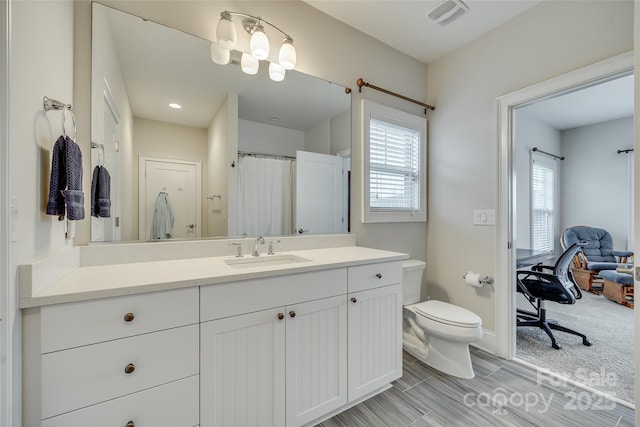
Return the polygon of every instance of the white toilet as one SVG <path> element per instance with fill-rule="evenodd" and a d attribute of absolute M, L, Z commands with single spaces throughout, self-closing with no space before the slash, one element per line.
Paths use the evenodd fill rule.
<path fill-rule="evenodd" d="M 469 379 L 474 377 L 469 350 L 469 344 L 480 339 L 482 335 L 482 329 L 481 318 L 473 312 L 449 303 L 435 300 L 420 302 L 421 284 L 425 263 L 421 261 L 412 259 L 403 261 L 403 345 L 404 349 L 428 365 L 444 373 L 462 378 Z"/>

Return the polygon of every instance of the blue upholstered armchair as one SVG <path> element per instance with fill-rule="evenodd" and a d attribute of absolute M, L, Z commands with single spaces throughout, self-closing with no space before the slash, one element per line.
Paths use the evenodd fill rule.
<path fill-rule="evenodd" d="M 625 251 L 617 251 L 613 249 L 613 240 L 609 232 L 603 229 L 585 226 L 574 226 L 564 230 L 561 237 L 562 248 L 566 249 L 575 243 L 586 242 L 586 244 L 581 252 L 576 255 L 573 261 L 573 275 L 580 288 L 593 293 L 599 294 L 602 281 L 598 274 L 601 270 L 614 270 L 620 267 L 626 267 L 633 263 L 633 252 Z"/>

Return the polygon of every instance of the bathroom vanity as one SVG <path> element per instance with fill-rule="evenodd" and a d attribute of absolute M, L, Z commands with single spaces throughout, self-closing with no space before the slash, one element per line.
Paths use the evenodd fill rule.
<path fill-rule="evenodd" d="M 219 256 L 96 265 L 78 265 L 46 286 L 38 285 L 44 267 L 33 264 L 20 267 L 20 279 L 24 332 L 24 423 L 29 426 L 112 425 L 126 426 L 307 425 L 319 422 L 382 391 L 402 374 L 402 261 L 408 255 L 353 246 L 288 251 L 259 257 Z"/>

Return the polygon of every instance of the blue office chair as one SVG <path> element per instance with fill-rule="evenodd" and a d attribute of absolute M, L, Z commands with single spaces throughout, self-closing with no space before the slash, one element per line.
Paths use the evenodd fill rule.
<path fill-rule="evenodd" d="M 584 345 L 588 346 L 592 345 L 584 334 L 548 321 L 546 317 L 545 301 L 552 301 L 562 304 L 574 304 L 576 300 L 582 298 L 582 293 L 573 278 L 570 267 L 573 259 L 582 249 L 584 243 L 574 243 L 560 256 L 554 266 L 550 266 L 539 264 L 523 269 L 518 269 L 516 273 L 517 277 L 517 291 L 523 294 L 536 311 L 533 312 L 517 309 L 517 327 L 531 326 L 542 328 L 551 339 L 553 348 L 560 349 L 560 348 L 551 329 L 573 334 L 581 337 Z"/>
<path fill-rule="evenodd" d="M 613 239 L 610 233 L 604 229 L 585 226 L 574 226 L 564 230 L 561 237 L 561 244 L 564 250 L 575 243 L 584 242 L 583 250 L 576 255 L 573 261 L 572 273 L 578 285 L 582 289 L 595 294 L 599 294 L 602 288 L 602 280 L 597 273 L 604 270 L 615 270 L 619 267 L 632 267 L 628 264 L 633 264 L 633 252 L 627 251 L 614 251 L 613 246 Z"/>

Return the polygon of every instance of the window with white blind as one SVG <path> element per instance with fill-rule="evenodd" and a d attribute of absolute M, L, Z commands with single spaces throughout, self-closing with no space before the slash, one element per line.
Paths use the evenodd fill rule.
<path fill-rule="evenodd" d="M 413 115 L 364 100 L 363 105 L 364 162 L 363 197 L 364 201 L 363 212 L 363 222 L 413 222 L 426 221 L 426 118 Z"/>
<path fill-rule="evenodd" d="M 556 175 L 556 164 L 554 160 L 547 159 L 536 155 L 532 155 L 531 170 L 531 241 L 532 249 L 547 252 L 553 252 L 554 248 L 555 201 Z"/>

